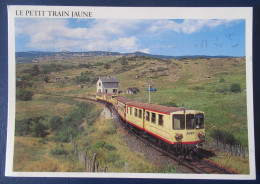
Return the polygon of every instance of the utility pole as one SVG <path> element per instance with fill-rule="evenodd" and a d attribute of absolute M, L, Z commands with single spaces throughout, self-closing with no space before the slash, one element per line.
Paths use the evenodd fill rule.
<path fill-rule="evenodd" d="M 148 83 L 149 87 L 149 103 L 150 103 L 151 94 L 150 93 L 151 93 L 150 89 L 151 91 L 151 85 L 152 84 Z"/>

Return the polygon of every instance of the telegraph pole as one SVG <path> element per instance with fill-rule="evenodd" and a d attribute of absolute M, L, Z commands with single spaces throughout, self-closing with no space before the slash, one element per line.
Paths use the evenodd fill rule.
<path fill-rule="evenodd" d="M 148 83 L 149 87 L 149 103 L 150 103 L 151 94 L 150 93 L 151 93 L 150 89 L 151 91 L 151 85 L 152 84 Z"/>

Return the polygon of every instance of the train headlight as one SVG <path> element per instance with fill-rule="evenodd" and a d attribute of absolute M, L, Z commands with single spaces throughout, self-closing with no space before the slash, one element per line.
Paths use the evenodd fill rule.
<path fill-rule="evenodd" d="M 200 139 L 205 139 L 205 136 L 203 132 L 202 132 L 198 133 L 199 140 Z"/>
<path fill-rule="evenodd" d="M 176 134 L 175 137 L 175 139 L 179 142 L 182 140 L 183 136 L 182 134 Z"/>

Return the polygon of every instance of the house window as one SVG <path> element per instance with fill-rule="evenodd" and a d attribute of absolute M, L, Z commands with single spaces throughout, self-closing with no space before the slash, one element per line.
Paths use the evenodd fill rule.
<path fill-rule="evenodd" d="M 151 113 L 152 115 L 151 121 L 152 123 L 156 123 L 156 114 L 155 113 Z"/>
<path fill-rule="evenodd" d="M 150 121 L 150 112 L 146 111 L 146 121 Z"/>
<path fill-rule="evenodd" d="M 163 126 L 164 120 L 164 116 L 159 114 L 158 124 L 161 126 Z"/>
<path fill-rule="evenodd" d="M 105 93 L 109 92 L 107 90 L 107 89 L 105 89 Z"/>
<path fill-rule="evenodd" d="M 173 123 L 172 121 L 173 125 L 173 129 L 176 130 L 180 130 L 185 129 L 185 124 L 184 115 L 179 114 L 175 114 L 174 116 L 173 114 Z"/>
<path fill-rule="evenodd" d="M 143 110 L 139 109 L 139 118 L 142 118 L 142 111 Z"/>
<path fill-rule="evenodd" d="M 137 116 L 137 109 L 135 107 L 135 113 L 134 114 L 136 118 Z"/>
<path fill-rule="evenodd" d="M 117 89 L 113 89 L 113 93 L 117 93 Z"/>
<path fill-rule="evenodd" d="M 99 82 L 99 86 L 101 86 L 101 82 Z"/>

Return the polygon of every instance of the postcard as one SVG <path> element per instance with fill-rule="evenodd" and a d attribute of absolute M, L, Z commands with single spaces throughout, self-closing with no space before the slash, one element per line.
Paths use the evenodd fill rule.
<path fill-rule="evenodd" d="M 252 59 L 252 8 L 234 7 L 225 8 L 163 7 L 100 7 L 66 6 L 37 6 L 9 5 L 8 10 L 8 118 L 6 166 L 5 176 L 18 177 L 137 178 L 252 180 L 256 178 L 255 165 Z"/>

